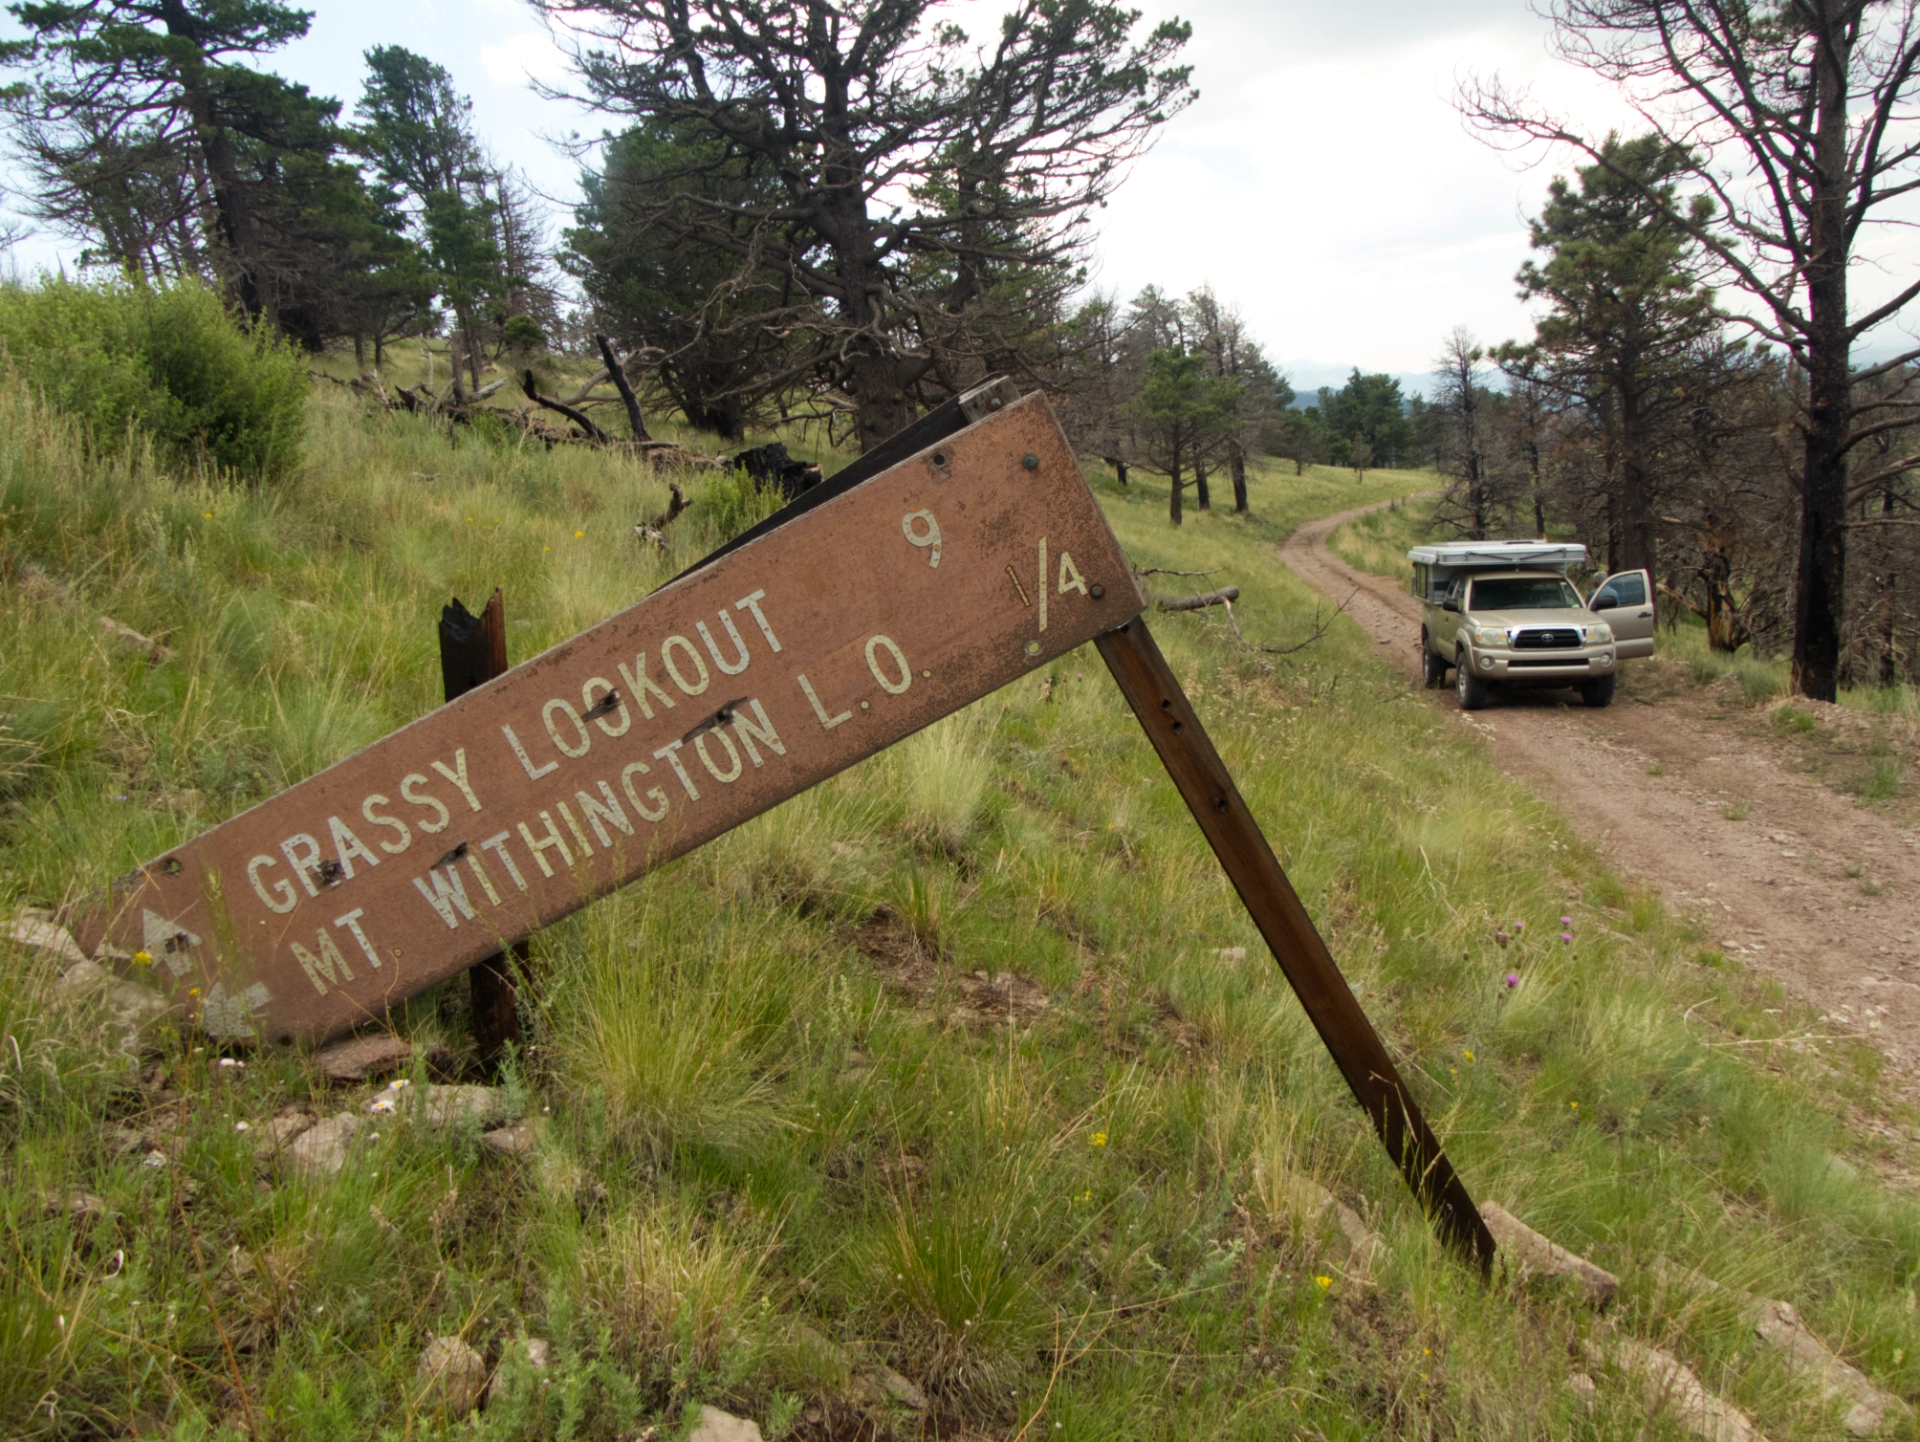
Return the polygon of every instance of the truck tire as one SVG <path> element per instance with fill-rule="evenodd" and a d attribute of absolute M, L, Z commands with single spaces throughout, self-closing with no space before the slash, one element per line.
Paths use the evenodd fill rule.
<path fill-rule="evenodd" d="M 1584 705 L 1591 708 L 1603 708 L 1609 705 L 1615 694 L 1617 678 L 1615 674 L 1610 674 L 1581 684 L 1579 688 Z"/>
<path fill-rule="evenodd" d="M 1471 670 L 1469 653 L 1462 651 L 1457 655 L 1455 665 L 1456 669 L 1455 692 L 1461 711 L 1476 711 L 1485 707 L 1488 700 L 1488 688 Z"/>
<path fill-rule="evenodd" d="M 1423 683 L 1426 688 L 1436 689 L 1446 685 L 1447 665 L 1443 658 L 1431 649 L 1430 641 L 1427 631 L 1423 628 L 1421 634 L 1421 645 L 1423 660 Z"/>

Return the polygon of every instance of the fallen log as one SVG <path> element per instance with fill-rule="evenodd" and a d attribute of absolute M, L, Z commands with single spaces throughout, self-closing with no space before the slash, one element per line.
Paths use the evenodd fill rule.
<path fill-rule="evenodd" d="M 1199 610 L 1216 605 L 1228 604 L 1240 598 L 1239 587 L 1230 585 L 1216 590 L 1184 597 L 1157 599 L 1156 608 L 1165 612 L 1179 612 Z"/>

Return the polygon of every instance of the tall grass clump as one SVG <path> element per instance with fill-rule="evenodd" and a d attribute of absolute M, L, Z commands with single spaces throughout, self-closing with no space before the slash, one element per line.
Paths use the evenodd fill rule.
<path fill-rule="evenodd" d="M 309 381 L 299 354 L 261 325 L 248 333 L 211 290 L 192 280 L 154 288 L 126 280 L 90 283 L 44 276 L 33 283 L 0 282 L 0 350 L 7 366 L 57 410 L 79 421 L 95 451 L 121 456 L 144 438 L 170 463 L 225 472 L 248 482 L 282 480 L 297 466 L 301 453 Z"/>

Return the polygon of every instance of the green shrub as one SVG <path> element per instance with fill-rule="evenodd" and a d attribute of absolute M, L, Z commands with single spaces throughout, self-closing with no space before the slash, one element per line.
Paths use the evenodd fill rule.
<path fill-rule="evenodd" d="M 299 461 L 309 383 L 297 353 L 262 329 L 251 335 L 240 328 L 214 293 L 194 282 L 154 290 L 122 281 L 94 285 L 44 277 L 33 285 L 0 282 L 0 350 L 10 368 L 58 409 L 81 420 L 95 449 L 119 453 L 138 432 L 151 439 L 162 454 L 180 464 L 210 466 L 249 481 L 280 479 Z"/>

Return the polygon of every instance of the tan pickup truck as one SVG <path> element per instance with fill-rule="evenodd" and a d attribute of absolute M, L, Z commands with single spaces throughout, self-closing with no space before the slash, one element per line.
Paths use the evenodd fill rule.
<path fill-rule="evenodd" d="M 1413 568 L 1412 592 L 1423 604 L 1422 648 L 1424 680 L 1429 687 L 1442 686 L 1451 668 L 1461 709 L 1480 710 L 1494 687 L 1573 687 L 1588 707 L 1605 707 L 1613 698 L 1619 661 L 1652 654 L 1656 619 L 1650 575 L 1642 569 L 1607 576 L 1585 600 L 1566 576 L 1568 567 L 1586 561 L 1584 545 L 1543 542 L 1463 542 L 1414 547 L 1407 554 Z"/>

